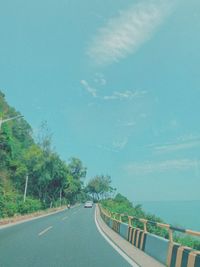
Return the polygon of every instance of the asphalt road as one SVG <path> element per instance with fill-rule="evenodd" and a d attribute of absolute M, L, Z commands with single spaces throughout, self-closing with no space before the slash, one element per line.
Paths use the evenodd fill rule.
<path fill-rule="evenodd" d="M 5 229 L 0 229 L 0 267 L 125 267 L 130 266 L 105 240 L 98 231 L 94 219 L 94 212 L 95 208 L 87 209 L 81 206 L 75 208 L 68 210 L 35 220 L 16 225 Z"/>

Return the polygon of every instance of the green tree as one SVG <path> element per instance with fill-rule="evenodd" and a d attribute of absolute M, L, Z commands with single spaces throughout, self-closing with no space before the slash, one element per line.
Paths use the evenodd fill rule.
<path fill-rule="evenodd" d="M 2 125 L 0 133 L 0 181 L 1 185 L 0 192 L 0 209 L 4 206 L 2 216 L 12 215 L 18 212 L 27 212 L 31 210 L 31 205 L 35 206 L 37 210 L 39 206 L 38 201 L 43 204 L 41 205 L 47 207 L 51 204 L 69 201 L 74 202 L 85 198 L 86 194 L 84 190 L 83 181 L 86 175 L 86 169 L 80 159 L 76 158 L 71 158 L 68 164 L 63 161 L 52 148 L 52 135 L 48 127 L 46 122 L 42 122 L 36 141 L 33 139 L 31 126 L 24 119 L 20 119 L 8 121 Z M 21 114 L 8 105 L 5 99 L 5 95 L 0 91 L 0 118 L 6 118 L 13 117 Z M 28 178 L 27 200 L 25 204 L 23 202 L 23 194 L 27 174 Z M 1 192 L 5 194 L 2 196 Z"/>
<path fill-rule="evenodd" d="M 70 157 L 70 161 L 68 165 L 68 170 L 71 176 L 76 180 L 80 180 L 86 177 L 87 169 L 87 168 L 83 166 L 83 164 L 80 159 L 72 157 L 71 159 Z"/>
<path fill-rule="evenodd" d="M 103 198 L 109 197 L 110 195 L 114 190 L 115 189 L 111 187 L 111 177 L 109 176 L 99 175 L 101 176 L 97 176 L 90 180 L 87 186 L 87 192 L 92 195 L 93 200 L 97 200 L 98 201 Z"/>

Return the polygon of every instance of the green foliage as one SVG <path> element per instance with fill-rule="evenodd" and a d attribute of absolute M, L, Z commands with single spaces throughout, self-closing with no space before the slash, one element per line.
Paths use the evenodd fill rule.
<path fill-rule="evenodd" d="M 25 203 L 22 201 L 21 200 L 18 204 L 18 213 L 23 214 L 35 212 L 41 210 L 43 208 L 42 204 L 39 200 L 35 199 L 27 198 L 26 199 Z"/>
<path fill-rule="evenodd" d="M 72 157 L 70 160 L 69 164 L 68 165 L 69 174 L 75 178 L 73 179 L 79 180 L 83 178 L 85 178 L 87 170 L 86 167 L 84 167 L 80 159 Z"/>
<path fill-rule="evenodd" d="M 114 190 L 111 186 L 111 180 L 110 176 L 109 176 L 99 175 L 101 176 L 97 176 L 90 180 L 86 188 L 87 192 L 92 195 L 93 200 L 95 201 L 99 201 L 99 200 L 104 198 L 108 198 L 110 195 Z"/>
<path fill-rule="evenodd" d="M 193 248 L 197 250 L 200 250 L 200 243 L 199 239 L 196 238 L 196 239 L 190 236 L 179 235 L 176 234 L 174 238 L 175 241 L 186 246 Z"/>
<path fill-rule="evenodd" d="M 31 213 L 42 209 L 42 204 L 39 200 L 30 198 L 26 198 L 26 202 L 24 204 L 22 195 L 12 192 L 7 193 L 3 192 L 2 188 L 1 186 L 0 205 L 0 218 L 9 217 L 11 217 L 17 214 L 20 214 Z"/>
<path fill-rule="evenodd" d="M 0 217 L 11 216 L 17 213 L 28 213 L 46 207 L 57 205 L 61 205 L 61 203 L 72 203 L 83 199 L 87 196 L 83 189 L 83 179 L 86 175 L 86 169 L 80 159 L 76 158 L 71 158 L 68 164 L 62 160 L 52 148 L 51 139 L 52 141 L 52 135 L 49 130 L 46 122 L 42 122 L 36 143 L 32 137 L 32 130 L 29 124 L 22 118 L 6 121 L 1 125 L 0 136 Z M 4 94 L 0 91 L 0 119 L 4 119 L 14 117 L 20 115 L 15 109 L 9 106 L 6 102 Z M 22 198 L 24 191 L 26 177 L 28 175 L 27 201 L 23 203 Z"/>
<path fill-rule="evenodd" d="M 8 168 L 10 160 L 12 153 L 12 148 L 10 144 L 10 139 L 9 135 L 6 131 L 2 132 L 4 133 L 0 132 L 0 169 L 4 169 Z"/>

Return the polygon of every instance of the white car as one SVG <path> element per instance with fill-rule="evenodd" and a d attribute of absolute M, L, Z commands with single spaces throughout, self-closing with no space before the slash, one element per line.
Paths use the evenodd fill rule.
<path fill-rule="evenodd" d="M 87 208 L 92 208 L 93 206 L 93 202 L 91 201 L 87 201 L 86 203 L 85 201 L 84 207 Z"/>

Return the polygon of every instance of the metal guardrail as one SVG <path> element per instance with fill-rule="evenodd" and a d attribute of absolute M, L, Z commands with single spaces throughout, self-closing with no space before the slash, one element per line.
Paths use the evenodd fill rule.
<path fill-rule="evenodd" d="M 128 225 L 131 227 L 133 226 L 133 222 L 134 220 L 142 223 L 144 232 L 148 232 L 147 227 L 148 224 L 154 226 L 162 228 L 167 230 L 169 235 L 169 241 L 172 242 L 173 242 L 173 232 L 178 232 L 186 234 L 197 237 L 200 237 L 200 232 L 191 230 L 189 229 L 185 229 L 180 227 L 176 227 L 172 225 L 163 223 L 161 223 L 145 219 L 139 218 L 132 216 L 127 215 L 129 214 L 123 214 L 111 212 L 101 206 L 102 207 L 100 207 L 103 213 L 109 217 L 114 219 L 115 220 L 121 222 L 119 223 L 123 222 L 122 218 L 126 217 L 128 221 Z"/>

